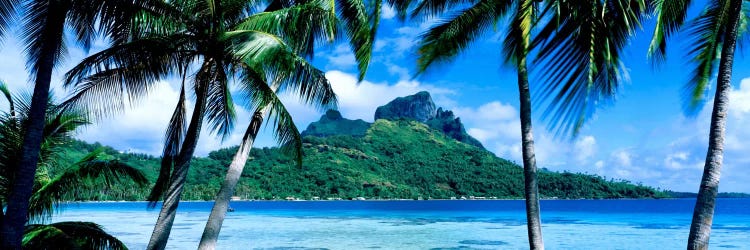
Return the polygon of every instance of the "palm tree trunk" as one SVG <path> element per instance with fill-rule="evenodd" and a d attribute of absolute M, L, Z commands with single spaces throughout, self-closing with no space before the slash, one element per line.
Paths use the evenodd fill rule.
<path fill-rule="evenodd" d="M 522 148 L 522 152 L 524 175 L 524 193 L 526 209 L 527 229 L 529 244 L 530 249 L 544 249 L 541 227 L 536 160 L 535 159 L 531 114 L 531 101 L 528 78 L 527 59 L 531 34 L 533 3 L 531 0 L 523 0 L 516 4 L 517 9 L 512 22 L 513 28 L 510 35 L 515 37 L 516 41 L 515 55 L 519 93 Z"/>
<path fill-rule="evenodd" d="M 174 168 L 162 207 L 147 248 L 149 250 L 163 250 L 166 246 L 176 214 L 176 212 L 180 199 L 186 181 L 190 163 L 196 147 L 204 117 L 207 94 L 205 88 L 208 83 L 200 83 L 200 80 L 196 80 L 196 84 L 201 84 L 196 90 L 196 102 L 192 116 L 180 152 L 175 162 Z M 207 69 L 206 65 L 211 62 L 205 62 L 203 68 Z"/>
<path fill-rule="evenodd" d="M 230 165 L 223 183 L 215 199 L 214 205 L 206 224 L 198 249 L 203 250 L 211 250 L 215 249 L 220 231 L 227 212 L 229 202 L 246 163 L 251 149 L 260 127 L 263 122 L 263 117 L 269 113 L 270 105 L 264 108 L 260 111 L 256 111 L 246 131 L 243 141 L 233 159 Z"/>
<path fill-rule="evenodd" d="M 709 241 L 722 164 L 726 119 L 729 106 L 729 96 L 731 89 L 731 81 L 734 52 L 736 45 L 737 30 L 742 7 L 742 0 L 730 0 L 729 21 L 722 48 L 717 85 L 711 119 L 708 150 L 701 182 L 692 220 L 688 242 L 688 249 L 708 249 Z"/>
<path fill-rule="evenodd" d="M 56 53 L 61 44 L 65 13 L 55 12 L 58 16 L 54 15 L 47 18 L 45 29 L 42 35 L 46 36 L 50 39 L 43 45 L 39 60 L 36 61 L 35 85 L 30 110 L 28 116 L 28 127 L 24 137 L 20 160 L 16 173 L 3 220 L 1 236 L 3 241 L 0 249 L 20 249 L 25 225 L 28 219 L 29 200 L 31 196 L 43 137 L 51 78 L 55 63 Z"/>
<path fill-rule="evenodd" d="M 527 227 L 530 249 L 544 249 L 541 228 L 539 199 L 538 194 L 538 189 L 537 170 L 535 158 L 531 116 L 531 102 L 526 61 L 526 57 L 519 59 L 518 76 L 518 82 L 520 101 L 520 116 L 522 136 L 522 148 L 524 175 L 524 192 L 526 208 Z"/>

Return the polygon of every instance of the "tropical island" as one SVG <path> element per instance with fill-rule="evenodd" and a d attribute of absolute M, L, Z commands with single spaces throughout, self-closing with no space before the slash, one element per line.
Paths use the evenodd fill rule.
<path fill-rule="evenodd" d="M 297 166 L 293 158 L 278 148 L 261 148 L 252 151 L 234 195 L 244 199 L 283 200 L 289 197 L 308 200 L 333 198 L 346 199 L 361 197 L 368 199 L 442 199 L 478 197 L 501 199 L 523 199 L 522 169 L 518 164 L 498 157 L 488 151 L 475 139 L 467 134 L 461 121 L 450 111 L 437 108 L 427 92 L 422 92 L 399 98 L 377 109 L 374 123 L 343 118 L 338 111 L 330 110 L 317 121 L 312 123 L 303 131 L 304 159 L 301 166 Z M 554 199 L 670 198 L 669 192 L 623 180 L 610 180 L 598 175 L 541 170 L 539 174 L 541 198 Z M 213 200 L 237 147 L 233 147 L 210 152 L 207 157 L 197 157 L 193 160 L 183 196 L 183 200 Z M 152 182 L 158 175 L 160 158 L 143 154 L 121 153 L 105 145 L 104 152 L 144 172 Z M 93 193 L 87 200 L 145 200 L 149 192 L 149 188 L 133 189 L 130 184 Z M 71 142 L 63 155 L 71 161 L 102 146 L 77 140 Z"/>

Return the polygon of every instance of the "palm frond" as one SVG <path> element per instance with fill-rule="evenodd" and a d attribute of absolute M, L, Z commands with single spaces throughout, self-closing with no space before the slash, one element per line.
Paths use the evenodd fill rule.
<path fill-rule="evenodd" d="M 149 202 L 149 207 L 151 208 L 155 207 L 157 201 L 159 201 L 166 190 L 173 168 L 175 158 L 177 157 L 184 139 L 187 124 L 186 117 L 187 108 L 186 105 L 185 80 L 185 76 L 183 73 L 183 80 L 179 99 L 169 123 L 165 136 L 165 140 L 164 149 L 162 154 L 161 167 L 156 182 L 147 199 Z"/>
<path fill-rule="evenodd" d="M 652 1 L 656 19 L 656 25 L 651 42 L 649 46 L 648 55 L 658 61 L 664 61 L 666 54 L 667 39 L 677 32 L 681 28 L 687 17 L 687 12 L 692 0 L 655 0 Z"/>
<path fill-rule="evenodd" d="M 478 2 L 475 0 L 423 0 L 418 2 L 418 3 L 411 12 L 411 18 L 439 16 L 444 13 L 448 10 L 469 5 L 474 5 Z M 407 3 L 402 3 L 400 4 L 396 4 L 396 6 L 401 6 L 402 10 Z M 508 1 L 506 0 L 501 0 L 497 2 Z"/>
<path fill-rule="evenodd" d="M 368 14 L 372 14 L 367 9 L 363 1 L 357 0 L 336 0 L 336 8 L 343 24 L 346 35 L 347 34 L 351 49 L 353 50 L 359 72 L 358 78 L 361 82 L 364 78 L 370 62 L 375 39 L 374 35 L 375 29 L 374 25 Z M 380 8 L 380 3 L 375 7 Z"/>
<path fill-rule="evenodd" d="M 12 95 L 5 82 L 0 80 L 0 91 L 9 103 L 9 108 L 8 113 L 11 117 L 12 118 L 16 116 L 15 113 L 15 106 Z"/>
<path fill-rule="evenodd" d="M 557 135 L 576 135 L 587 119 L 592 116 L 597 107 L 612 100 L 623 81 L 627 81 L 627 74 L 619 55 L 643 20 L 646 6 L 644 2 L 638 0 L 589 1 L 588 0 L 561 2 L 551 17 L 545 17 L 548 21 L 541 29 L 532 43 L 532 48 L 538 48 L 535 71 L 540 85 L 537 102 L 549 101 L 548 105 L 542 116 L 548 120 L 550 129 L 556 130 Z"/>
<path fill-rule="evenodd" d="M 233 131 L 236 115 L 234 104 L 230 90 L 227 75 L 220 64 L 216 69 L 218 73 L 217 80 L 208 86 L 206 110 L 206 117 L 210 125 L 212 130 L 222 137 L 222 139 L 226 139 L 231 133 Z"/>
<path fill-rule="evenodd" d="M 0 0 L 0 37 L 4 36 L 7 32 L 13 21 L 16 14 L 17 9 L 20 4 L 20 0 Z"/>
<path fill-rule="evenodd" d="M 705 92 L 708 87 L 712 77 L 714 77 L 721 52 L 721 47 L 728 20 L 729 1 L 710 1 L 705 10 L 690 24 L 689 33 L 691 43 L 691 48 L 688 54 L 697 67 L 693 70 L 691 79 L 685 84 L 684 91 L 686 99 L 685 107 L 689 114 L 699 108 L 705 98 Z"/>
<path fill-rule="evenodd" d="M 106 232 L 100 225 L 90 222 L 60 222 L 46 225 L 38 224 L 26 225 L 22 245 L 24 249 L 44 249 L 48 250 L 57 249 L 93 249 L 126 250 L 127 248 L 124 243 Z"/>
<path fill-rule="evenodd" d="M 271 82 L 276 81 L 279 85 L 279 92 L 291 91 L 304 103 L 322 109 L 336 107 L 336 96 L 324 73 L 310 64 L 303 58 L 298 55 L 278 37 L 268 33 L 249 30 L 239 30 L 228 33 L 230 39 L 237 41 L 235 45 L 236 53 L 245 65 L 243 74 L 254 75 L 266 74 L 266 76 L 259 76 L 266 80 L 270 76 Z M 251 83 L 243 82 L 241 88 L 252 88 Z"/>
<path fill-rule="evenodd" d="M 263 12 L 252 15 L 242 20 L 240 24 L 236 26 L 235 30 L 256 30 L 276 35 L 284 39 L 296 52 L 301 54 L 308 58 L 312 58 L 316 43 L 330 43 L 336 38 L 337 22 L 334 6 L 329 6 L 326 1 L 314 0 L 306 3 L 292 6 L 268 12 Z"/>
<path fill-rule="evenodd" d="M 277 83 L 272 87 L 257 81 L 257 77 L 250 75 L 243 75 L 243 81 L 248 82 L 256 82 L 247 86 L 253 89 L 248 90 L 250 103 L 255 109 L 252 122 L 262 122 L 265 114 L 270 118 L 270 127 L 272 125 L 274 137 L 278 144 L 282 146 L 283 151 L 293 156 L 299 166 L 301 166 L 303 156 L 301 135 L 291 116 L 277 95 Z M 259 129 L 260 123 L 251 123 L 246 131 L 240 146 L 244 147 L 246 142 L 254 141 Z"/>
<path fill-rule="evenodd" d="M 143 173 L 139 170 L 117 160 L 107 160 L 101 159 L 102 150 L 100 149 L 89 154 L 77 163 L 67 168 L 60 174 L 34 192 L 30 200 L 29 214 L 29 218 L 34 221 L 43 221 L 50 218 L 53 213 L 55 208 L 64 200 L 77 199 L 81 193 L 86 193 L 86 191 L 99 190 L 103 187 L 111 187 L 131 181 L 137 185 L 142 187 L 147 185 L 148 181 Z M 96 186 L 80 185 L 85 181 L 95 181 L 102 186 Z"/>
<path fill-rule="evenodd" d="M 497 21 L 507 12 L 511 5 L 511 1 L 503 1 L 481 0 L 468 8 L 453 15 L 446 20 L 429 29 L 427 32 L 421 35 L 418 49 L 419 57 L 417 65 L 417 74 L 423 73 L 432 65 L 436 63 L 442 63 L 450 61 L 459 53 L 467 48 L 469 44 L 486 31 L 491 28 L 493 23 Z"/>
<path fill-rule="evenodd" d="M 66 53 L 66 47 L 63 39 L 64 31 L 64 26 L 70 6 L 67 1 L 49 1 L 35 0 L 33 1 L 25 1 L 25 14 L 23 18 L 23 25 L 21 37 L 25 44 L 25 51 L 27 55 L 27 68 L 29 68 L 29 74 L 34 75 L 42 67 L 46 65 L 57 65 L 58 63 Z"/>
<path fill-rule="evenodd" d="M 515 6 L 516 10 L 512 14 L 511 19 L 511 23 L 507 28 L 507 35 L 503 42 L 503 53 L 505 58 L 505 62 L 510 65 L 517 68 L 517 71 L 523 71 L 527 66 L 526 59 L 530 50 L 532 26 L 537 18 L 533 4 L 533 1 L 528 0 L 524 0 L 518 2 Z"/>
<path fill-rule="evenodd" d="M 115 114 L 124 108 L 126 97 L 132 104 L 147 94 L 155 83 L 174 72 L 180 72 L 184 66 L 189 64 L 193 56 L 188 52 L 183 53 L 184 46 L 188 38 L 179 35 L 149 39 L 144 39 L 121 45 L 117 45 L 90 56 L 86 58 L 66 73 L 64 81 L 65 87 L 75 87 L 74 94 L 63 104 L 67 106 L 85 106 L 96 118 Z"/>

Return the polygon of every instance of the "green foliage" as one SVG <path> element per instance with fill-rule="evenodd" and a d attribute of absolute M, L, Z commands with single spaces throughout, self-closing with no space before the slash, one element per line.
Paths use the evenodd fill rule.
<path fill-rule="evenodd" d="M 381 119 L 374 123 L 364 137 L 342 136 L 318 137 L 308 136 L 304 138 L 304 159 L 302 169 L 297 166 L 295 160 L 276 148 L 263 148 L 253 149 L 235 192 L 237 196 L 250 199 L 283 199 L 289 196 L 307 199 L 314 197 L 347 199 L 361 196 L 371 198 L 400 198 L 415 199 L 419 197 L 444 198 L 467 196 L 509 198 L 523 198 L 523 169 L 514 163 L 497 157 L 485 150 L 459 142 L 419 122 L 402 120 L 390 121 Z M 608 180 L 599 176 L 587 174 L 539 171 L 541 197 L 567 199 L 590 198 L 655 198 L 668 197 L 663 193 L 652 188 L 623 181 Z M 237 149 L 233 147 L 212 152 L 206 157 L 193 159 L 183 199 L 190 200 L 208 200 L 213 198 Z M 130 154 L 116 154 L 119 159 L 144 171 L 151 180 L 157 176 L 159 159 L 142 155 Z M 92 146 L 80 141 L 68 148 L 71 154 L 80 154 Z M 143 200 L 148 193 L 145 189 L 129 196 L 137 200 Z"/>
<path fill-rule="evenodd" d="M 127 249 L 124 243 L 123 243 L 116 238 L 106 233 L 102 227 L 94 223 L 88 222 L 61 222 L 50 224 L 37 224 L 27 225 L 22 243 L 23 249 L 42 249 L 46 250 L 65 249 L 110 249 L 114 250 Z"/>
<path fill-rule="evenodd" d="M 117 160 L 106 153 L 117 153 L 110 149 L 103 149 L 96 145 L 85 144 L 85 150 L 67 153 L 66 143 L 71 141 L 70 135 L 78 128 L 88 123 L 82 113 L 75 109 L 65 108 L 51 102 L 47 106 L 40 156 L 39 166 L 34 179 L 27 217 L 29 221 L 36 222 L 49 220 L 61 202 L 72 200 L 89 200 L 93 198 L 93 193 L 101 193 L 126 182 L 133 182 L 127 187 L 139 189 L 146 188 L 148 181 L 141 171 Z M 98 224 L 86 222 L 61 222 L 50 224 L 32 224 L 26 226 L 21 243 L 24 249 L 127 249 L 121 241 L 106 233 Z M 28 131 L 30 108 L 30 95 L 14 97 L 1 81 L 0 88 L 9 103 L 9 111 L 0 111 L 0 205 L 9 201 L 11 187 L 17 179 L 14 172 L 19 166 L 19 157 L 22 145 L 23 135 Z M 137 190 L 127 190 L 131 193 Z"/>

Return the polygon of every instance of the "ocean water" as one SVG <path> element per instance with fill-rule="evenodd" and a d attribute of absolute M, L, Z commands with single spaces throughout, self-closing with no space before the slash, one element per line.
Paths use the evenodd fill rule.
<path fill-rule="evenodd" d="M 525 222 L 524 202 L 519 200 L 461 200 L 455 201 L 246 201 L 230 203 L 235 212 L 228 213 L 218 244 L 219 249 L 293 249 L 297 250 L 324 249 L 528 249 Z M 543 232 L 546 249 L 684 249 L 689 230 L 694 199 L 666 199 L 659 200 L 541 200 Z M 133 249 L 145 249 L 158 213 L 158 209 L 147 210 L 145 202 L 107 202 L 103 203 L 73 203 L 65 205 L 52 221 L 89 221 L 98 223 Z M 710 244 L 711 249 L 750 249 L 750 199 L 718 199 Z M 212 202 L 181 202 L 168 245 L 168 249 L 195 249 L 212 206 Z"/>

